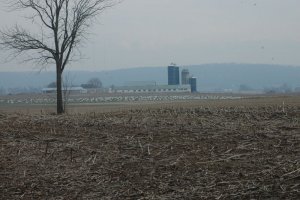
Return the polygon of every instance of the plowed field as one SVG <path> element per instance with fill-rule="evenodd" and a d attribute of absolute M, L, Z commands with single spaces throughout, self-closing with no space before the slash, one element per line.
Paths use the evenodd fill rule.
<path fill-rule="evenodd" d="M 261 103 L 253 101 L 244 105 L 240 102 L 218 103 L 218 106 L 211 106 L 207 103 L 199 104 L 195 102 L 190 106 L 183 103 L 176 106 L 153 106 L 108 112 L 73 113 L 68 115 L 33 114 L 0 112 L 0 199 L 7 199 L 300 199 L 300 106 L 296 103 L 267 103 L 270 99 Z"/>

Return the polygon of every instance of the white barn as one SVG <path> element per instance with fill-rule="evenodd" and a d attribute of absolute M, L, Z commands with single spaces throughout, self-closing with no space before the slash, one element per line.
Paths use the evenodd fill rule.
<path fill-rule="evenodd" d="M 115 90 L 111 92 L 122 93 L 172 93 L 187 93 L 191 92 L 191 86 L 189 85 L 150 85 L 148 86 L 127 86 L 117 87 L 113 89 Z"/>
<path fill-rule="evenodd" d="M 86 94 L 87 92 L 87 90 L 81 87 L 68 87 L 70 88 L 65 89 L 67 88 L 62 88 L 63 92 L 68 91 L 70 91 L 71 94 Z M 55 88 L 43 88 L 42 91 L 43 94 L 51 94 L 56 93 L 57 89 Z"/>

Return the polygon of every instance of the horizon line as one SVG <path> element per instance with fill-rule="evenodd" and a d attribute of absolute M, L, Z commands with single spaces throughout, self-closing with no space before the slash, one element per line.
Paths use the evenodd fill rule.
<path fill-rule="evenodd" d="M 228 64 L 235 65 L 261 65 L 279 67 L 300 67 L 300 65 L 285 64 L 281 64 L 261 63 L 249 63 L 229 62 L 210 62 L 212 63 L 194 64 L 190 64 L 178 65 L 176 66 L 184 68 L 187 67 L 195 67 L 200 66 L 198 67 L 209 65 L 230 65 Z M 82 71 L 87 72 L 104 72 L 113 71 L 126 70 L 144 68 L 161 68 L 169 66 L 170 64 L 163 66 L 142 66 L 124 67 L 126 68 L 119 67 L 111 69 L 98 69 L 100 70 L 94 69 L 90 69 L 86 70 L 82 69 L 72 69 L 71 67 L 67 68 L 65 72 L 69 72 L 74 71 L 78 72 Z M 55 70 L 50 69 L 46 69 L 47 68 L 42 66 L 39 70 L 38 67 L 33 67 L 32 70 L 26 69 L 28 70 L 11 70 L 1 71 L 0 69 L 0 73 L 8 73 L 27 72 L 38 73 L 51 72 L 55 72 Z M 44 69 L 41 68 L 46 68 Z"/>

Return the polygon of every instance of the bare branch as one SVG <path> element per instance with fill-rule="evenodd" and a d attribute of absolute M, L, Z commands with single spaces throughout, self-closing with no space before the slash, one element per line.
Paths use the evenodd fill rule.
<path fill-rule="evenodd" d="M 14 54 L 19 55 L 20 55 L 24 52 L 31 51 L 36 51 L 34 52 L 40 56 L 34 60 L 39 60 L 39 62 L 46 59 L 46 60 L 53 59 L 53 55 L 55 54 L 55 51 L 49 47 L 45 44 L 44 45 L 43 39 L 39 39 L 20 27 L 16 25 L 15 27 L 6 31 L 0 31 L 0 40 L 1 40 L 0 44 L 4 49 L 8 50 L 12 50 Z"/>

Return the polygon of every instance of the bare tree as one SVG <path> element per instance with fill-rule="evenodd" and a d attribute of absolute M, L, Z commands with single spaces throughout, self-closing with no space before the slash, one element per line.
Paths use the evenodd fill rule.
<path fill-rule="evenodd" d="M 56 88 L 57 86 L 56 82 L 55 81 L 50 83 L 47 85 L 47 88 Z"/>
<path fill-rule="evenodd" d="M 100 79 L 98 78 L 92 78 L 85 84 L 80 85 L 84 88 L 102 88 L 102 83 Z"/>
<path fill-rule="evenodd" d="M 91 78 L 88 82 L 88 84 L 93 86 L 93 88 L 101 88 L 102 87 L 102 83 L 100 79 L 98 78 Z"/>
<path fill-rule="evenodd" d="M 47 65 L 50 64 L 55 64 L 56 68 L 57 98 L 57 113 L 59 114 L 64 113 L 62 87 L 62 74 L 65 68 L 70 62 L 75 54 L 74 52 L 82 42 L 85 39 L 87 28 L 89 28 L 95 17 L 107 8 L 116 4 L 116 0 L 11 0 L 15 9 L 28 9 L 33 13 L 30 18 L 41 30 L 37 35 L 17 25 L 10 29 L 0 31 L 0 45 L 7 50 L 11 50 L 15 56 L 18 56 L 29 52 L 30 58 L 24 61 L 33 61 L 39 64 Z"/>

